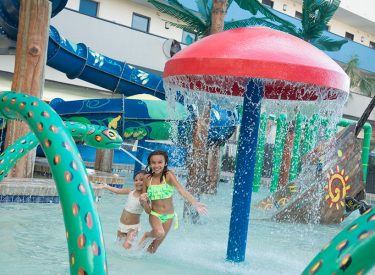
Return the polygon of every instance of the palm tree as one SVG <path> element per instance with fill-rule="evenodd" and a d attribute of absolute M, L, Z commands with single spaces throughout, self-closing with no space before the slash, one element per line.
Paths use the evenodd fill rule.
<path fill-rule="evenodd" d="M 343 66 L 345 71 L 350 78 L 350 86 L 351 90 L 362 93 L 363 94 L 367 96 L 372 96 L 375 92 L 375 78 L 370 76 L 368 76 L 359 69 L 359 59 L 357 55 L 356 55 L 351 58 L 349 62 Z"/>
<path fill-rule="evenodd" d="M 310 43 L 320 49 L 326 51 L 339 51 L 343 45 L 349 41 L 345 39 L 339 40 L 334 40 L 322 34 L 326 29 L 329 22 L 338 8 L 342 0 L 303 0 L 301 27 L 298 27 L 292 24 L 288 24 L 271 22 L 267 19 L 261 19 L 265 21 L 262 24 L 262 25 L 286 32 L 302 39 Z M 236 0 L 237 3 L 241 8 L 249 10 L 249 5 L 246 0 Z"/>
<path fill-rule="evenodd" d="M 261 25 L 289 33 L 302 39 L 325 51 L 336 51 L 340 50 L 343 44 L 347 43 L 347 39 L 337 40 L 332 39 L 322 34 L 326 29 L 327 25 L 340 5 L 341 0 L 304 0 L 303 5 L 301 27 L 297 26 L 281 18 L 275 14 L 267 7 L 256 0 L 234 0 L 239 7 L 250 12 L 253 16 L 245 19 L 228 22 L 224 22 L 224 30 L 232 29 L 242 27 Z M 211 34 L 212 14 L 213 0 L 196 0 L 198 12 L 192 11 L 184 6 L 176 0 L 147 0 L 161 12 L 169 15 L 183 22 L 182 23 L 168 22 L 173 26 L 195 34 L 199 37 L 204 37 Z M 233 0 L 228 0 L 227 10 L 231 6 Z M 259 13 L 264 16 L 257 15 Z"/>
<path fill-rule="evenodd" d="M 216 1 L 210 0 L 195 0 L 198 8 L 198 12 L 193 11 L 184 6 L 176 0 L 148 0 L 148 2 L 155 6 L 160 12 L 167 14 L 183 22 L 179 23 L 167 21 L 173 26 L 181 29 L 187 32 L 195 34 L 200 38 L 207 36 L 213 33 L 212 29 L 215 28 L 212 14 L 216 11 L 213 7 Z M 266 19 L 269 20 L 274 21 L 285 26 L 293 27 L 293 24 L 286 21 L 273 14 L 271 11 L 256 0 L 247 0 L 243 1 L 235 0 L 236 3 L 240 5 L 241 8 L 244 8 L 254 15 L 259 12 L 266 16 L 259 18 L 254 16 L 247 19 L 237 20 L 228 22 L 224 22 L 222 30 L 225 30 L 243 27 L 259 25 L 265 25 Z M 224 14 L 224 16 L 233 2 L 233 0 L 228 0 Z"/>

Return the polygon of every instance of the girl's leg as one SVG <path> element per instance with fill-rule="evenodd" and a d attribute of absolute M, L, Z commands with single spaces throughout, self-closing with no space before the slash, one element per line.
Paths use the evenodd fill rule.
<path fill-rule="evenodd" d="M 174 219 L 171 219 L 162 224 L 164 231 L 164 235 L 162 238 L 156 239 L 151 243 L 147 250 L 150 253 L 155 253 L 158 248 L 165 238 L 169 231 L 171 227 L 173 220 Z"/>
<path fill-rule="evenodd" d="M 137 231 L 133 229 L 131 229 L 127 234 L 125 240 L 123 244 L 123 247 L 126 249 L 130 249 L 132 245 L 132 243 L 137 234 Z"/>
<path fill-rule="evenodd" d="M 153 215 L 149 215 L 149 221 L 152 228 L 152 230 L 148 232 L 145 232 L 139 243 L 139 246 L 142 246 L 146 240 L 146 239 L 150 238 L 159 239 L 164 237 L 165 233 L 163 226 L 159 218 Z"/>

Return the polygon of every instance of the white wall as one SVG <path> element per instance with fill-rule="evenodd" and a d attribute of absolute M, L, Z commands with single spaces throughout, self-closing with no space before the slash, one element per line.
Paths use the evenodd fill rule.
<path fill-rule="evenodd" d="M 165 38 L 152 35 L 96 18 L 83 15 L 73 11 L 67 10 L 63 10 L 61 13 L 51 20 L 51 24 L 57 28 L 62 36 L 76 43 L 83 42 L 92 49 L 100 53 L 112 58 L 161 72 L 164 70 L 165 63 L 168 59 L 164 54 L 162 49 L 163 43 L 167 40 Z"/>
<path fill-rule="evenodd" d="M 165 14 L 159 12 L 149 4 L 147 5 L 142 5 L 129 0 L 102 0 L 100 1 L 95 1 L 99 3 L 98 17 L 121 24 L 126 26 L 131 27 L 132 21 L 132 16 L 133 12 L 150 18 L 150 28 L 149 32 L 156 35 L 177 40 L 177 41 L 181 42 L 182 36 L 182 30 L 174 27 L 171 27 L 168 29 L 165 28 L 165 20 L 173 22 L 180 22 L 172 17 Z M 66 7 L 79 11 L 79 0 L 69 0 Z M 147 0 L 143 1 L 147 4 Z"/>
<path fill-rule="evenodd" d="M 373 0 L 341 0 L 341 2 L 340 7 L 367 19 L 373 22 L 375 22 L 375 1 Z"/>

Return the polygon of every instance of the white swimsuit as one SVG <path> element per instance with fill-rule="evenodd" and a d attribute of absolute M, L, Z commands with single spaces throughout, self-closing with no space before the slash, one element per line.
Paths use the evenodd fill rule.
<path fill-rule="evenodd" d="M 136 190 L 134 190 L 129 193 L 124 209 L 125 210 L 130 213 L 135 214 L 141 214 L 144 210 L 142 206 L 139 201 L 139 198 L 138 198 L 134 196 L 134 191 Z M 119 222 L 118 231 L 122 232 L 123 233 L 127 233 L 131 230 L 139 231 L 140 229 L 140 224 L 128 225 L 122 224 L 124 223 Z"/>
<path fill-rule="evenodd" d="M 135 190 L 134 190 L 129 193 L 127 201 L 124 208 L 127 212 L 134 214 L 142 214 L 144 210 L 139 200 L 139 198 L 135 197 L 134 194 Z"/>

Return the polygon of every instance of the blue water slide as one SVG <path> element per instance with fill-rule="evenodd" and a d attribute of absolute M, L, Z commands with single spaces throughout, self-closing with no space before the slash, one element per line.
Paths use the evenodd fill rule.
<path fill-rule="evenodd" d="M 114 92 L 123 94 L 128 97 L 139 93 L 149 94 L 163 100 L 165 99 L 165 94 L 163 86 L 163 80 L 160 76 L 140 70 L 135 67 L 124 62 L 115 60 L 94 51 L 82 43 L 76 44 L 62 37 L 56 28 L 50 25 L 47 59 L 47 65 L 48 65 L 66 74 L 69 79 L 78 78 L 99 86 Z M 236 112 L 224 110 L 217 106 L 213 106 L 211 117 L 211 129 L 209 135 L 209 142 L 221 143 L 230 137 L 234 130 L 237 123 L 238 117 Z M 16 39 L 17 33 L 18 22 L 19 0 L 0 0 L 0 28 L 12 39 Z M 55 15 L 65 7 L 67 0 L 53 0 L 52 3 L 52 15 Z"/>

